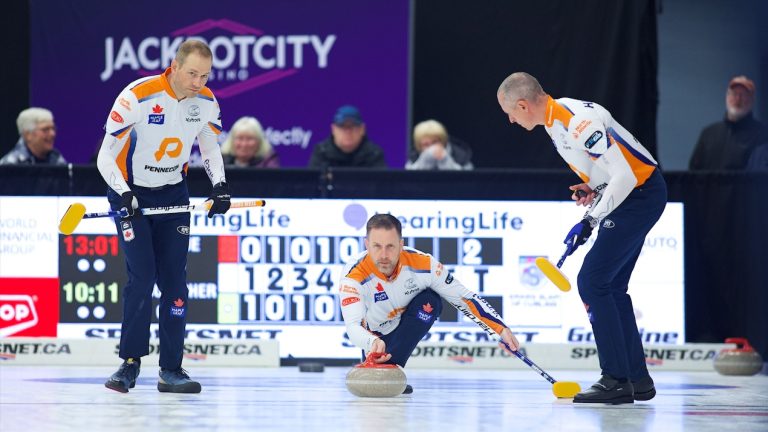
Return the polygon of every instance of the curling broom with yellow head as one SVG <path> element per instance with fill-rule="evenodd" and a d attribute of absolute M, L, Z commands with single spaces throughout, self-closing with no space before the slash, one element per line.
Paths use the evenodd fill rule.
<path fill-rule="evenodd" d="M 86 207 L 81 203 L 72 203 L 68 208 L 60 220 L 59 231 L 66 236 L 72 234 L 79 224 L 81 220 L 85 219 L 111 217 L 126 217 L 128 214 L 125 209 L 102 212 L 90 213 L 86 213 Z M 184 205 L 148 208 L 136 209 L 144 215 L 152 215 L 189 212 L 193 211 L 210 209 L 211 201 L 207 200 L 203 202 L 195 205 Z M 264 207 L 266 200 L 253 200 L 255 201 L 232 202 L 230 208 Z"/>
<path fill-rule="evenodd" d="M 572 398 L 577 394 L 581 392 L 581 388 L 579 384 L 575 382 L 563 381 L 557 381 L 551 376 L 532 361 L 524 354 L 519 351 L 514 350 L 505 342 L 501 338 L 496 332 L 487 325 L 479 320 L 474 314 L 469 312 L 464 306 L 451 303 L 461 313 L 484 329 L 487 334 L 496 342 L 504 344 L 504 346 L 527 365 L 552 384 L 552 392 L 558 398 Z"/>
<path fill-rule="evenodd" d="M 556 265 L 544 257 L 540 257 L 536 258 L 535 263 L 542 273 L 559 289 L 564 292 L 571 290 L 571 284 L 568 278 L 560 269 L 569 253 L 569 249 L 567 249 Z M 588 195 L 582 190 L 573 191 L 577 197 L 582 198 Z"/>

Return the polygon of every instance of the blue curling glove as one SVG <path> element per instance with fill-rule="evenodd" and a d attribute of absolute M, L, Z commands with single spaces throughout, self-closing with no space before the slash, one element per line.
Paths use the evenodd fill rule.
<path fill-rule="evenodd" d="M 566 255 L 569 256 L 580 246 L 586 243 L 592 232 L 593 228 L 597 226 L 598 222 L 594 217 L 587 216 L 574 226 L 569 232 L 563 242 L 567 246 Z"/>

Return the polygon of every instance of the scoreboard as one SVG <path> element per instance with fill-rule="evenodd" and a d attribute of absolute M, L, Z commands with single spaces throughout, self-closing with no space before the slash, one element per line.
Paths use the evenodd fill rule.
<path fill-rule="evenodd" d="M 278 338 L 282 357 L 354 358 L 360 354 L 347 340 L 337 293 L 343 265 L 364 250 L 365 222 L 374 213 L 391 213 L 402 221 L 405 244 L 433 255 L 465 285 L 488 300 L 522 341 L 547 343 L 584 342 L 591 338 L 590 326 L 576 289 L 564 294 L 551 285 L 533 264 L 537 256 L 558 259 L 563 251 L 562 237 L 584 213 L 570 202 L 273 199 L 263 208 L 239 209 L 208 219 L 204 213 L 194 213 L 191 219 L 187 274 L 190 301 L 187 313 L 188 338 Z M 0 277 L 31 277 L 48 264 L 33 258 L 47 253 L 55 267 L 43 271 L 58 279 L 59 313 L 58 337 L 118 337 L 122 315 L 122 291 L 126 281 L 125 264 L 114 224 L 110 219 L 83 220 L 73 235 L 65 236 L 56 233 L 57 220 L 71 202 L 83 202 L 89 211 L 106 210 L 106 200 L 95 197 L 56 198 L 26 198 L 36 202 L 32 207 L 51 207 L 46 211 L 13 216 L 24 220 L 33 220 L 36 231 L 48 231 L 45 241 L 31 242 L 26 248 L 38 249 L 30 254 L 8 253 L 0 242 Z M 683 287 L 682 204 L 670 202 L 660 221 L 650 233 L 629 287 L 644 340 L 656 343 L 683 343 Z M 429 341 L 487 341 L 485 333 L 448 305 L 427 337 Z M 566 260 L 563 271 L 574 281 L 590 242 Z M 155 286 L 153 323 L 157 323 L 157 306 L 161 292 Z M 0 203 L 24 198 L 1 197 Z M 664 305 L 654 300 L 664 296 Z"/>

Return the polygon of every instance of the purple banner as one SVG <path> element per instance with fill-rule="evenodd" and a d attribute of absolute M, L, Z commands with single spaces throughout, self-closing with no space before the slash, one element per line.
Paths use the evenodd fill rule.
<path fill-rule="evenodd" d="M 204 39 L 214 51 L 213 69 L 209 83 L 221 106 L 225 132 L 242 116 L 254 116 L 261 122 L 284 167 L 305 167 L 314 145 L 327 137 L 336 108 L 347 103 L 359 107 L 370 138 L 384 149 L 389 167 L 403 168 L 406 159 L 407 137 L 409 0 L 365 2 L 351 0 L 229 1 L 220 4 L 201 1 L 169 2 L 140 0 L 129 2 L 31 0 L 31 104 L 52 110 L 58 129 L 56 144 L 69 162 L 87 163 L 97 151 L 103 137 L 102 127 L 119 92 L 134 79 L 162 72 L 171 62 L 180 43 L 190 37 Z"/>

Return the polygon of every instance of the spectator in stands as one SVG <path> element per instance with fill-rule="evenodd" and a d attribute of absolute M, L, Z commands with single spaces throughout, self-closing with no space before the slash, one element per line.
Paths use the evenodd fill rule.
<path fill-rule="evenodd" d="M 274 151 L 270 142 L 266 138 L 260 123 L 255 117 L 241 117 L 233 125 L 221 149 L 223 156 L 224 164 L 242 167 L 273 168 L 279 168 L 280 164 L 278 154 Z"/>
<path fill-rule="evenodd" d="M 355 106 L 346 105 L 339 108 L 334 116 L 331 126 L 331 136 L 315 145 L 308 167 L 313 168 L 344 167 L 387 167 L 383 150 L 366 136 L 366 128 L 359 111 Z"/>
<path fill-rule="evenodd" d="M 54 146 L 56 135 L 56 129 L 51 111 L 46 109 L 33 107 L 22 111 L 17 118 L 17 125 L 20 137 L 15 147 L 0 160 L 0 165 L 7 164 L 40 164 L 59 165 L 67 163 L 63 156 Z"/>
<path fill-rule="evenodd" d="M 427 120 L 415 125 L 413 135 L 413 147 L 410 152 L 409 159 L 404 168 L 412 170 L 470 170 L 474 168 L 471 160 L 472 152 L 470 147 L 465 143 L 455 138 L 449 136 L 444 126 L 436 120 Z"/>
<path fill-rule="evenodd" d="M 746 168 L 750 154 L 755 147 L 768 139 L 765 126 L 753 117 L 752 110 L 755 97 L 755 83 L 745 76 L 736 76 L 729 82 L 726 94 L 726 114 L 723 120 L 708 126 L 702 131 L 689 163 L 689 169 L 694 170 L 738 170 Z"/>

